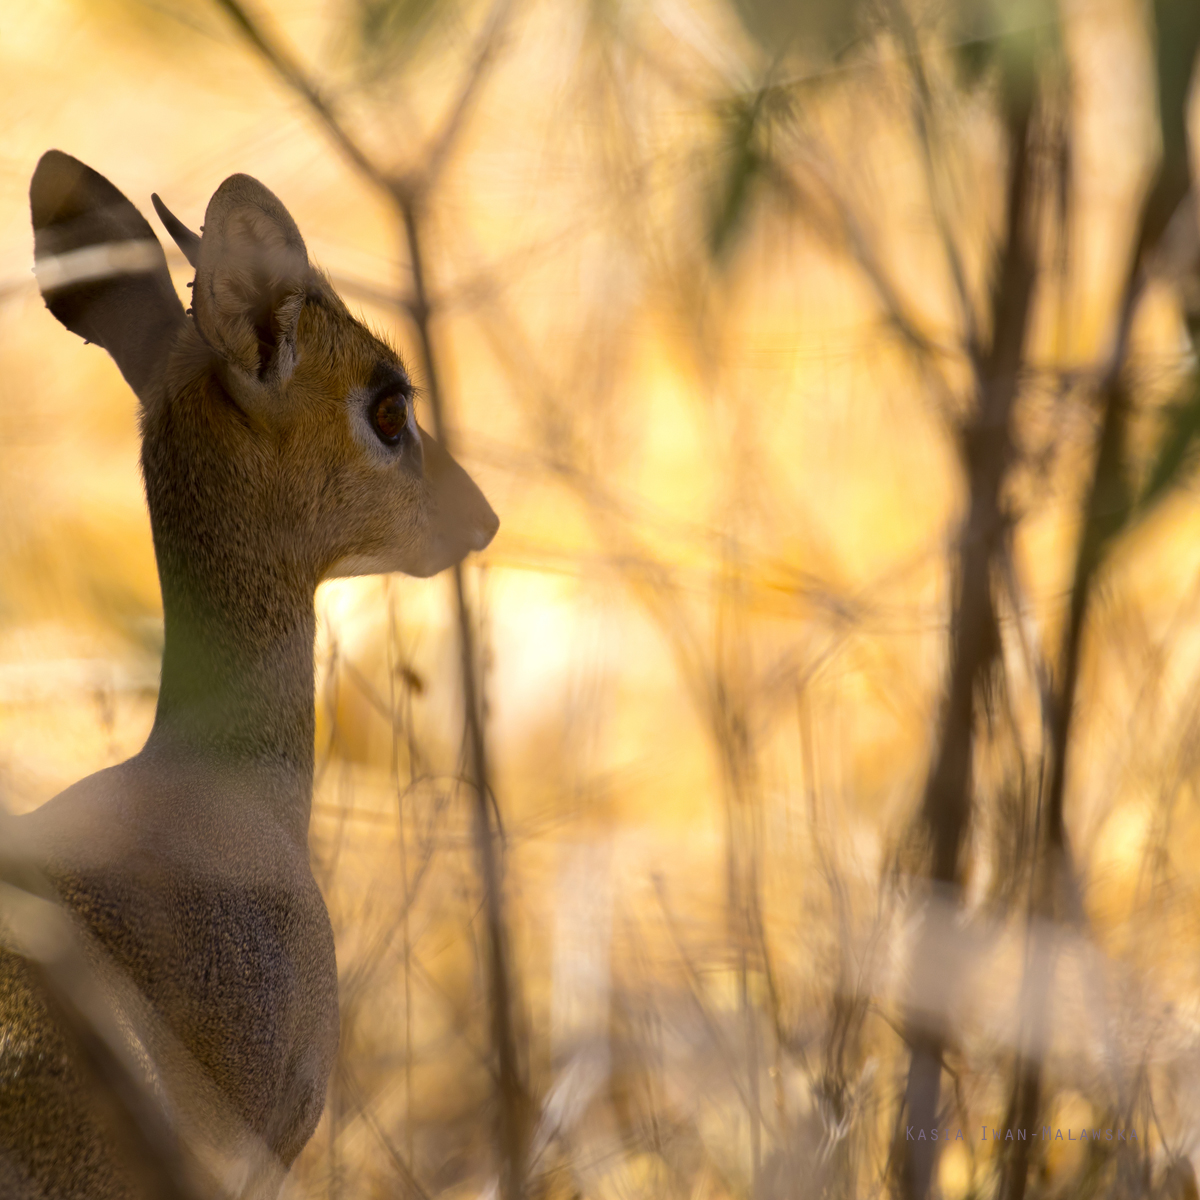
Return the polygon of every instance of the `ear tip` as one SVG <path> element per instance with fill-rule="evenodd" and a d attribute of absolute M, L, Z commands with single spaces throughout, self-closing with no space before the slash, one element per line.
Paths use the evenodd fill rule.
<path fill-rule="evenodd" d="M 216 205 L 223 209 L 230 209 L 249 204 L 270 209 L 283 207 L 277 197 L 257 179 L 244 173 L 237 173 L 226 178 L 217 188 L 210 201 L 210 205 Z"/>
<path fill-rule="evenodd" d="M 48 170 L 67 168 L 77 171 L 89 170 L 84 163 L 73 156 L 56 148 L 50 148 L 41 155 L 35 169 L 35 176 Z"/>
<path fill-rule="evenodd" d="M 70 165 L 76 167 L 85 166 L 78 159 L 56 148 L 50 148 L 42 154 L 35 169 L 35 174 L 45 169 L 52 169 L 59 165 Z"/>
<path fill-rule="evenodd" d="M 74 157 L 55 148 L 44 153 L 39 160 L 30 182 L 30 205 L 33 228 L 36 234 L 45 234 L 54 226 L 65 225 L 105 210 L 112 219 L 120 236 L 146 237 L 150 232 L 149 227 L 128 199 L 103 175 Z"/>
<path fill-rule="evenodd" d="M 227 177 L 215 191 L 208 206 L 216 212 L 227 213 L 244 206 L 250 206 L 261 209 L 278 221 L 295 228 L 295 222 L 281 200 L 261 182 L 248 174 L 240 173 Z"/>
<path fill-rule="evenodd" d="M 93 172 L 84 164 L 74 157 L 56 149 L 50 149 L 41 156 L 34 171 L 30 186 L 31 212 L 35 228 L 41 228 L 51 223 L 72 192 Z"/>
<path fill-rule="evenodd" d="M 295 221 L 282 201 L 262 183 L 250 175 L 238 173 L 230 176 L 223 181 L 210 199 L 205 215 L 204 230 L 216 232 L 215 242 L 222 239 L 220 231 L 227 227 L 227 221 L 237 213 L 251 211 L 258 214 L 258 218 L 265 217 L 293 252 L 302 260 L 305 267 L 309 266 L 304 240 Z"/>

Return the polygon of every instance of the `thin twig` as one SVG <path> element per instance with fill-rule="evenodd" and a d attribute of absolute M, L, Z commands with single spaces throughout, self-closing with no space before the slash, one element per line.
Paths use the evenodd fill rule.
<path fill-rule="evenodd" d="M 483 83 L 494 61 L 502 36 L 508 25 L 514 0 L 496 0 L 479 41 L 479 46 L 465 74 L 464 82 L 458 91 L 457 100 L 445 119 L 441 132 L 435 137 L 423 163 L 421 177 L 423 189 L 427 191 L 437 180 L 454 144 L 457 140 Z"/>
<path fill-rule="evenodd" d="M 329 134 L 358 170 L 377 186 L 390 193 L 395 183 L 375 162 L 346 128 L 305 70 L 283 46 L 268 36 L 259 22 L 239 0 L 214 0 L 229 15 L 241 33 L 267 63 L 279 78 L 301 97 Z"/>
<path fill-rule="evenodd" d="M 930 206 L 957 297 L 964 331 L 964 341 L 971 363 L 978 367 L 981 351 L 975 307 L 968 287 L 962 258 L 941 198 L 930 123 L 933 113 L 933 97 L 916 29 L 904 0 L 887 0 L 894 26 L 904 47 L 903 59 L 908 65 L 916 95 L 913 109 Z"/>

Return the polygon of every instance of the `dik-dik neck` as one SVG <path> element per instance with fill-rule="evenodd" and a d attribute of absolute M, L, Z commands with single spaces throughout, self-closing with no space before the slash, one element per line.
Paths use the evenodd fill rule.
<path fill-rule="evenodd" d="M 254 761 L 288 767 L 311 780 L 313 765 L 313 644 L 315 625 L 311 592 L 288 588 L 278 580 L 243 578 L 244 589 L 234 598 L 222 584 L 197 589 L 194 580 L 163 579 L 165 641 L 155 733 L 232 762 Z"/>
<path fill-rule="evenodd" d="M 313 651 L 315 624 L 312 576 L 295 564 L 295 555 L 284 552 L 289 534 L 271 497 L 279 494 L 268 472 L 246 463 L 189 463 L 195 469 L 179 471 L 179 455 L 171 452 L 176 439 L 147 432 L 143 460 L 163 597 L 165 639 L 158 709 L 147 751 L 181 756 L 219 772 L 232 771 L 247 780 L 264 779 L 270 799 L 306 830 L 311 797 L 314 734 Z M 193 430 L 186 449 L 200 455 L 218 449 Z"/>

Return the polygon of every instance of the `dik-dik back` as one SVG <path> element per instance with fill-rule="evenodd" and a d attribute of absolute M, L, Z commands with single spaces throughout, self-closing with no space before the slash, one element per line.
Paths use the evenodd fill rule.
<path fill-rule="evenodd" d="M 30 188 L 38 274 L 47 306 L 66 327 L 107 349 L 142 402 L 142 463 L 163 596 L 165 643 L 158 708 L 151 736 L 136 758 L 83 780 L 23 819 L 22 839 L 85 928 L 133 1051 L 167 1112 L 228 1195 L 271 1196 L 318 1121 L 337 1042 L 336 968 L 329 919 L 309 867 L 306 841 L 313 772 L 313 592 L 324 577 L 398 570 L 421 576 L 441 570 L 492 540 L 498 520 L 469 476 L 415 423 L 410 378 L 396 353 L 351 317 L 324 277 L 310 266 L 300 231 L 276 197 L 247 175 L 232 176 L 212 196 L 199 238 L 155 201 L 170 231 L 196 269 L 192 310 L 184 314 L 150 225 L 108 181 L 69 156 L 51 150 L 39 163 Z M 20 953 L 0 946 L 0 1195 L 19 1197 L 135 1197 L 135 1176 L 116 1152 L 94 1089 L 87 1086 Z"/>

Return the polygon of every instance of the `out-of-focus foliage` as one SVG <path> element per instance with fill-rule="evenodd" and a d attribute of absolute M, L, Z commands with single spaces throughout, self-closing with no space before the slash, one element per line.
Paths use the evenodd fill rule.
<path fill-rule="evenodd" d="M 835 61 L 849 50 L 860 36 L 862 23 L 874 15 L 875 5 L 867 0 L 812 0 L 808 3 L 788 3 L 784 0 L 734 0 L 734 6 L 746 29 L 771 58 L 778 61 L 795 52 L 831 58 Z"/>
<path fill-rule="evenodd" d="M 444 0 L 360 0 L 352 7 L 351 42 L 365 79 L 379 78 L 389 72 L 400 70 L 409 59 L 421 50 L 424 40 L 443 25 L 454 6 Z"/>
<path fill-rule="evenodd" d="M 993 67 L 1010 80 L 1019 80 L 1028 88 L 1036 72 L 1042 69 L 1045 53 L 1059 49 L 1059 0 L 963 0 L 947 7 L 947 37 L 967 84 L 978 82 Z"/>

